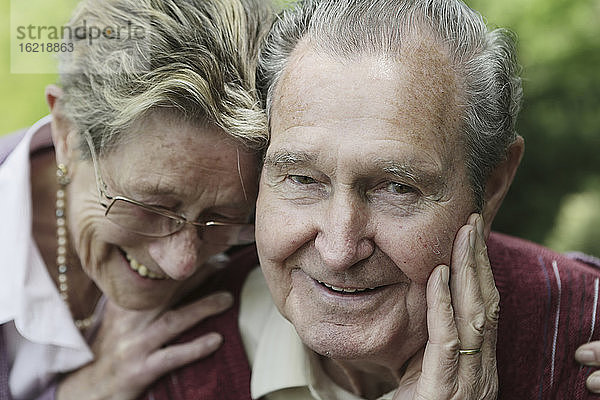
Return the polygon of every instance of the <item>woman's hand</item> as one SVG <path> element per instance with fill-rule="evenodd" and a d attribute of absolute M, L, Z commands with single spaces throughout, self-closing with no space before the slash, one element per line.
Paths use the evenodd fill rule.
<path fill-rule="evenodd" d="M 495 285 L 485 243 L 483 219 L 477 213 L 469 217 L 468 223 L 459 230 L 454 243 L 451 268 L 443 265 L 437 267 L 430 276 L 427 289 L 427 307 L 428 341 L 423 355 L 411 360 L 394 399 L 442 400 L 497 399 L 498 383 L 496 360 L 496 342 L 499 311 L 499 295 Z"/>
<path fill-rule="evenodd" d="M 93 362 L 70 374 L 59 385 L 56 398 L 60 400 L 101 399 L 124 400 L 134 399 L 159 377 L 172 370 L 209 355 L 221 345 L 222 337 L 217 333 L 210 333 L 186 343 L 163 346 L 183 332 L 206 318 L 224 311 L 234 303 L 230 293 L 217 293 L 179 308 L 162 312 L 154 311 L 135 311 L 125 310 L 109 302 L 106 307 L 101 327 L 92 346 L 96 358 Z"/>
<path fill-rule="evenodd" d="M 595 341 L 583 345 L 578 348 L 575 354 L 575 357 L 578 362 L 584 365 L 592 367 L 600 367 L 600 341 Z M 586 383 L 587 388 L 593 393 L 600 393 L 600 371 L 595 371 L 587 378 Z"/>

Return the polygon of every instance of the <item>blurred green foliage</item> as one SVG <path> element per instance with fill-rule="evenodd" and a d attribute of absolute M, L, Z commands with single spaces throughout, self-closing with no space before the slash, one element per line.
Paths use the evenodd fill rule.
<path fill-rule="evenodd" d="M 526 153 L 514 183 L 494 223 L 497 230 L 549 245 L 560 251 L 581 250 L 600 256 L 600 0 L 467 0 L 468 4 L 486 17 L 490 26 L 507 27 L 518 34 L 520 59 L 523 67 L 525 99 L 517 130 L 526 140 Z M 10 1 L 4 0 L 0 7 L 0 12 L 3 29 L 0 44 L 1 59 L 0 72 L 1 108 L 0 133 L 5 133 L 28 125 L 47 113 L 43 93 L 46 84 L 56 82 L 56 75 L 33 75 L 11 74 L 9 54 Z M 64 14 L 65 22 L 75 0 L 52 0 L 56 3 L 55 12 Z M 275 0 L 284 6 L 290 0 Z"/>
<path fill-rule="evenodd" d="M 526 141 L 525 155 L 514 183 L 494 223 L 495 229 L 549 245 L 559 251 L 578 250 L 600 255 L 600 157 L 600 2 L 596 0 L 505 0 L 501 2 L 485 0 L 468 0 L 468 4 L 486 16 L 490 25 L 507 27 L 517 33 L 520 59 L 523 69 L 524 102 L 517 128 Z"/>
<path fill-rule="evenodd" d="M 18 25 L 37 24 L 41 21 L 61 21 L 61 25 L 67 22 L 74 7 L 78 0 L 53 0 L 49 2 L 42 0 L 0 0 L 0 22 L 2 27 L 0 31 L 0 85 L 0 108 L 1 112 L 0 125 L 0 135 L 28 126 L 49 112 L 45 102 L 44 91 L 45 86 L 51 83 L 56 83 L 58 79 L 56 73 L 38 74 L 29 74 L 11 73 L 11 55 L 10 51 L 11 41 L 11 32 L 15 37 Z M 31 13 L 31 18 L 23 14 L 27 12 Z M 45 22 L 49 25 L 56 25 L 51 22 Z"/>
<path fill-rule="evenodd" d="M 556 220 L 556 224 L 547 237 L 547 243 L 550 247 L 562 250 L 569 250 L 576 249 L 583 252 L 592 253 L 597 255 L 598 245 L 600 242 L 600 209 L 600 181 L 594 178 L 590 180 L 587 187 L 583 191 L 565 196 Z"/>

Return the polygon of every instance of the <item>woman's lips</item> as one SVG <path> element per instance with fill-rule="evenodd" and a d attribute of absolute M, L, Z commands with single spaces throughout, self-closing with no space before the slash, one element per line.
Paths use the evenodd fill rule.
<path fill-rule="evenodd" d="M 134 258 L 125 252 L 125 257 L 129 263 L 130 268 L 142 277 L 156 280 L 160 280 L 167 279 L 166 275 L 159 274 L 154 272 L 150 270 L 144 265 L 140 263 Z"/>

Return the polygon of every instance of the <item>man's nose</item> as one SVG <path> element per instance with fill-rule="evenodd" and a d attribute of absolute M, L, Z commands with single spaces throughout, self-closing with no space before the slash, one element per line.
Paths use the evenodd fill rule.
<path fill-rule="evenodd" d="M 150 255 L 157 263 L 163 272 L 167 274 L 170 278 L 177 280 L 183 280 L 190 277 L 196 272 L 198 265 L 198 255 L 201 244 L 196 227 L 187 225 L 180 231 L 166 237 L 157 239 L 150 243 L 148 250 Z"/>
<path fill-rule="evenodd" d="M 347 193 L 333 196 L 327 203 L 324 217 L 318 222 L 319 230 L 315 239 L 315 246 L 326 265 L 330 268 L 342 270 L 350 267 L 360 261 L 369 257 L 374 252 L 374 244 L 367 231 L 368 219 L 368 212 L 362 201 Z"/>

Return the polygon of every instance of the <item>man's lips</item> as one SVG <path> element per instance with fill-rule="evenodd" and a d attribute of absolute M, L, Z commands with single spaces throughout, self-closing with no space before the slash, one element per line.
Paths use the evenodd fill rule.
<path fill-rule="evenodd" d="M 333 285 L 319 280 L 314 280 L 324 286 L 330 290 L 338 293 L 351 294 L 360 293 L 374 290 L 384 286 L 366 287 L 345 287 Z"/>

